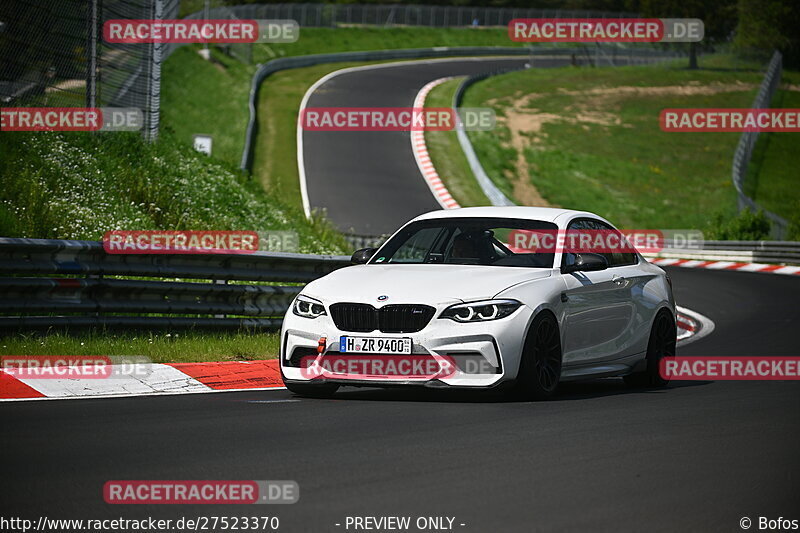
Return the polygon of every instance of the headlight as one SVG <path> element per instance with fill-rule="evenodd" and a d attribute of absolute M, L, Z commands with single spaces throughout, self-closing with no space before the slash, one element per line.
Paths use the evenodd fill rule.
<path fill-rule="evenodd" d="M 298 295 L 293 304 L 293 312 L 295 315 L 307 318 L 316 318 L 323 315 L 326 315 L 325 307 L 318 301 L 302 295 Z"/>
<path fill-rule="evenodd" d="M 522 304 L 518 301 L 514 300 L 484 300 L 486 301 L 473 302 L 453 305 L 444 310 L 439 318 L 447 318 L 459 322 L 480 322 L 499 319 L 509 316 Z"/>

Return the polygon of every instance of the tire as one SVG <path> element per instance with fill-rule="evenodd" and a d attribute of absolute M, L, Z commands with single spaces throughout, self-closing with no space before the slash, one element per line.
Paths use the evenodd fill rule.
<path fill-rule="evenodd" d="M 297 395 L 314 398 L 331 398 L 340 386 L 331 384 L 316 384 L 294 383 L 284 382 L 285 385 L 288 390 Z"/>
<path fill-rule="evenodd" d="M 562 352 L 559 329 L 556 319 L 550 312 L 544 311 L 536 317 L 529 328 L 520 362 L 520 366 L 516 382 L 511 395 L 521 399 L 543 400 L 552 397 L 556 390 L 560 380 L 562 364 Z"/>
<path fill-rule="evenodd" d="M 639 387 L 660 388 L 668 385 L 669 380 L 662 377 L 659 372 L 660 362 L 664 357 L 675 357 L 677 331 L 674 318 L 668 310 L 663 309 L 657 313 L 652 326 L 647 349 L 645 370 L 627 375 L 623 378 L 626 384 L 632 387 Z"/>

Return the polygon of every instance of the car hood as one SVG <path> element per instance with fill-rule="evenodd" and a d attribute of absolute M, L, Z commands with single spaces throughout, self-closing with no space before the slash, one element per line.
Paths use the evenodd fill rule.
<path fill-rule="evenodd" d="M 423 303 L 434 304 L 490 298 L 511 286 L 527 281 L 549 277 L 552 270 L 515 267 L 498 267 L 467 265 L 428 265 L 369 264 L 349 266 L 335 271 L 308 284 L 302 293 L 320 299 L 326 303 L 339 302 L 361 302 L 377 305 L 396 303 Z M 378 300 L 378 296 L 386 296 L 386 300 Z"/>

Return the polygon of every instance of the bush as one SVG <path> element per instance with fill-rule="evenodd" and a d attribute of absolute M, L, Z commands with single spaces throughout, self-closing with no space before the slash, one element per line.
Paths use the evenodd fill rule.
<path fill-rule="evenodd" d="M 735 217 L 726 219 L 724 215 L 718 214 L 711 225 L 707 235 L 712 240 L 763 240 L 769 238 L 771 230 L 771 224 L 769 220 L 762 211 L 754 212 L 746 209 Z"/>
<path fill-rule="evenodd" d="M 789 221 L 789 225 L 787 231 L 787 233 L 784 237 L 785 240 L 794 241 L 800 241 L 800 214 L 795 214 Z"/>
<path fill-rule="evenodd" d="M 260 231 L 293 230 L 299 234 L 301 253 L 341 253 L 349 248 L 343 238 L 324 220 L 307 220 L 301 208 L 290 205 L 232 166 L 203 155 L 165 135 L 156 143 L 148 144 L 135 134 L 52 133 L 4 133 L 1 141 L 4 155 L 0 160 L 0 173 L 3 183 L 0 193 L 0 235 L 18 237 L 98 240 L 109 230 L 251 230 Z"/>

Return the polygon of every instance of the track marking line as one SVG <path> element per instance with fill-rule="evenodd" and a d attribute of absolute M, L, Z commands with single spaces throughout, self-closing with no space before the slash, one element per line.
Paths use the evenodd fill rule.
<path fill-rule="evenodd" d="M 244 403 L 257 404 L 283 403 L 288 403 L 303 402 L 299 399 L 279 399 L 275 400 L 249 400 Z"/>

